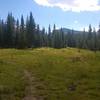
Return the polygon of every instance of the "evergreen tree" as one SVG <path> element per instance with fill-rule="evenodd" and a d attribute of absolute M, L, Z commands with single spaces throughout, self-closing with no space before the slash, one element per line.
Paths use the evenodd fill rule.
<path fill-rule="evenodd" d="M 22 49 L 25 48 L 26 48 L 26 39 L 25 28 L 23 15 L 22 14 L 21 19 L 20 31 L 19 38 L 19 43 L 18 48 Z"/>
<path fill-rule="evenodd" d="M 52 32 L 50 24 L 48 28 L 48 34 L 45 29 L 44 27 L 41 31 L 39 25 L 36 25 L 36 24 L 33 17 L 32 12 L 30 12 L 30 16 L 28 17 L 27 18 L 26 22 L 24 22 L 23 14 L 21 17 L 21 20 L 19 24 L 19 20 L 15 21 L 15 19 L 12 15 L 12 13 L 9 13 L 7 17 L 6 21 L 0 20 L 0 48 L 19 48 L 23 49 L 23 48 L 40 47 L 48 47 L 59 48 L 63 48 L 68 46 L 69 47 L 74 47 L 88 49 L 96 51 L 96 50 L 100 50 L 100 26 L 99 24 L 99 29 L 97 33 L 95 29 L 95 27 L 92 32 L 92 28 L 90 24 L 88 32 L 87 33 L 84 28 L 84 31 L 79 33 L 78 31 L 77 34 L 74 30 L 70 31 L 69 29 L 69 32 L 65 33 L 62 28 L 59 30 L 56 29 L 56 25 L 54 23 L 53 30 Z"/>
<path fill-rule="evenodd" d="M 82 47 L 83 49 L 87 49 L 87 34 L 85 30 L 85 27 L 82 34 Z"/>
<path fill-rule="evenodd" d="M 6 47 L 13 47 L 14 45 L 14 39 L 15 25 L 15 21 L 13 15 L 12 17 L 12 13 L 9 13 L 7 19 L 7 29 L 5 37 Z"/>
<path fill-rule="evenodd" d="M 93 46 L 92 48 L 93 45 L 92 44 L 93 35 L 92 32 L 92 28 L 90 24 L 89 26 L 89 29 L 87 39 L 87 45 L 88 49 L 92 50 Z"/>
<path fill-rule="evenodd" d="M 16 24 L 16 28 L 15 41 L 15 46 L 17 49 L 20 44 L 19 45 L 20 40 L 19 42 L 20 36 L 20 30 L 19 21 L 18 18 Z"/>
<path fill-rule="evenodd" d="M 92 30 L 91 23 L 89 26 L 88 37 L 89 41 L 92 37 Z"/>
<path fill-rule="evenodd" d="M 45 47 L 46 46 L 45 39 L 45 29 L 44 26 L 41 32 L 41 47 Z"/>
<path fill-rule="evenodd" d="M 56 33 L 56 25 L 54 23 L 52 34 L 51 41 L 52 45 L 51 43 L 52 47 L 55 47 L 55 43 Z"/>
<path fill-rule="evenodd" d="M 2 41 L 1 46 L 2 48 L 6 48 L 6 37 L 7 39 L 6 35 L 7 31 L 7 27 L 6 23 L 2 20 L 2 25 L 1 23 L 2 28 L 1 26 L 2 34 L 1 38 L 2 36 Z"/>
<path fill-rule="evenodd" d="M 35 22 L 31 11 L 30 14 L 29 18 L 27 18 L 26 29 L 27 33 L 26 31 L 27 43 L 27 45 L 29 48 L 34 46 L 35 48 L 36 46 L 35 42 L 36 44 L 35 39 L 36 31 L 35 26 L 36 28 Z"/>
<path fill-rule="evenodd" d="M 74 30 L 70 31 L 72 32 L 69 31 L 67 35 L 67 43 L 68 47 L 75 47 L 76 45 L 75 39 L 74 36 Z"/>
<path fill-rule="evenodd" d="M 96 53 L 97 48 L 98 50 L 97 45 L 97 36 L 95 28 L 94 27 L 93 34 L 93 43 L 94 47 L 93 45 L 93 49 Z"/>
<path fill-rule="evenodd" d="M 97 47 L 99 51 L 100 49 L 100 25 L 99 23 L 99 28 L 97 34 Z"/>
<path fill-rule="evenodd" d="M 2 27 L 2 21 L 0 19 L 0 47 L 2 47 L 2 43 L 3 37 L 2 36 L 3 32 Z"/>
<path fill-rule="evenodd" d="M 48 46 L 51 47 L 52 47 L 52 37 L 51 26 L 49 24 L 48 31 Z"/>
<path fill-rule="evenodd" d="M 40 29 L 39 25 L 37 25 L 35 37 L 35 43 L 36 47 L 40 47 L 41 45 L 40 46 L 41 42 L 40 33 Z"/>
<path fill-rule="evenodd" d="M 60 48 L 62 48 L 66 47 L 66 37 L 61 27 L 60 34 L 60 39 L 61 45 L 60 43 Z"/>

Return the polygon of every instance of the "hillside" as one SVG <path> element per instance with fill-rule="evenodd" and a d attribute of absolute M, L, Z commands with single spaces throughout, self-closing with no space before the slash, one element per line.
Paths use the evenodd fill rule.
<path fill-rule="evenodd" d="M 62 28 L 62 30 L 65 34 L 70 33 L 72 33 L 72 29 L 64 28 Z M 73 30 L 74 35 L 75 34 L 79 34 L 83 33 L 83 31 Z M 60 29 L 59 28 L 59 30 L 60 30 Z"/>
<path fill-rule="evenodd" d="M 95 53 L 91 51 L 85 50 L 81 50 L 69 48 L 63 49 L 42 48 L 38 49 L 19 50 L 13 49 L 0 49 L 0 100 L 100 100 L 100 52 Z"/>

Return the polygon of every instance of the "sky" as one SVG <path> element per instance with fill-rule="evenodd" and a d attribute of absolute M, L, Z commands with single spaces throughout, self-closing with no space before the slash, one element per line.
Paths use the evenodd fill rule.
<path fill-rule="evenodd" d="M 87 28 L 85 29 L 88 30 L 89 23 L 90 24 L 97 29 L 100 22 L 100 0 L 0 0 L 0 19 L 6 19 L 8 12 L 12 12 L 16 19 L 19 18 L 23 14 L 25 17 L 25 19 L 28 14 L 29 16 L 30 11 L 33 12 L 33 15 L 36 23 L 39 24 L 40 24 L 41 29 L 43 27 L 48 28 L 49 24 L 53 27 L 53 26 L 55 23 L 57 28 L 61 28 L 61 27 L 73 29 L 78 30 L 83 30 L 83 28 Z"/>

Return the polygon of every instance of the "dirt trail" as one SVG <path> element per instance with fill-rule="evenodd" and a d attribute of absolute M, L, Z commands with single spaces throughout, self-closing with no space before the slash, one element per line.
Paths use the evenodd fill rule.
<path fill-rule="evenodd" d="M 34 78 L 29 71 L 25 70 L 24 71 L 24 76 L 28 83 L 25 89 L 25 98 L 24 96 L 23 100 L 36 100 L 38 99 L 34 96 L 35 90 L 34 85 L 33 87 Z"/>

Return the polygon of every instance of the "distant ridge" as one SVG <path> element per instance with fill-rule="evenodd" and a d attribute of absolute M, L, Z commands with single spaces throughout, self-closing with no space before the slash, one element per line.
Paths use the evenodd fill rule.
<path fill-rule="evenodd" d="M 82 31 L 74 30 L 74 29 L 62 28 L 62 30 L 63 32 L 67 34 L 68 33 L 70 32 L 71 34 L 72 30 L 74 34 L 78 34 L 84 32 Z M 60 31 L 61 29 L 61 28 L 59 29 L 57 30 Z"/>

